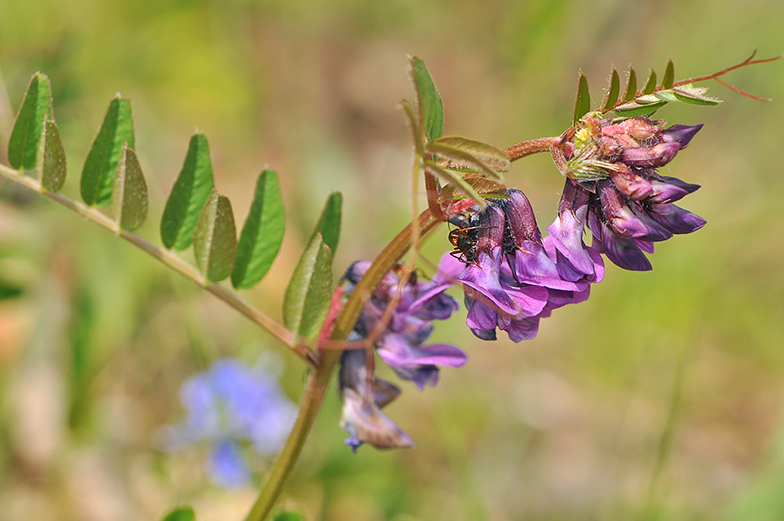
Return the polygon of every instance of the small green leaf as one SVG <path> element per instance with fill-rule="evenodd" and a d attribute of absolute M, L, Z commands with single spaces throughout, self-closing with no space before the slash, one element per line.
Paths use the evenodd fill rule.
<path fill-rule="evenodd" d="M 590 97 L 587 79 L 581 71 L 579 78 L 578 85 L 578 90 L 575 104 L 574 117 L 574 123 L 576 123 L 586 114 L 590 111 Z"/>
<path fill-rule="evenodd" d="M 303 515 L 299 513 L 293 512 L 280 512 L 274 516 L 272 521 L 306 521 Z"/>
<path fill-rule="evenodd" d="M 633 102 L 626 103 L 613 109 L 617 114 L 624 117 L 645 116 L 653 114 L 657 110 L 667 104 L 665 100 L 646 104 L 640 104 Z"/>
<path fill-rule="evenodd" d="M 505 152 L 489 144 L 458 136 L 446 136 L 427 144 L 426 151 L 438 156 L 438 163 L 440 167 L 466 172 L 476 172 L 503 181 L 503 173 L 507 171 L 510 165 L 509 157 Z"/>
<path fill-rule="evenodd" d="M 332 277 L 331 252 L 322 239 L 321 234 L 317 233 L 304 253 L 295 269 L 284 296 L 283 311 L 284 325 L 297 336 L 307 338 L 315 338 L 327 316 L 330 307 L 332 288 Z"/>
<path fill-rule="evenodd" d="M 67 168 L 65 152 L 62 143 L 59 130 L 55 122 L 47 118 L 45 123 L 42 155 L 42 171 L 41 182 L 42 188 L 51 192 L 57 192 L 62 189 L 66 179 Z"/>
<path fill-rule="evenodd" d="M 440 177 L 446 181 L 452 183 L 457 187 L 462 190 L 479 205 L 483 211 L 486 207 L 486 202 L 466 180 L 464 180 L 462 174 L 454 171 L 443 168 L 430 161 L 424 161 L 424 167 L 426 172 L 432 175 Z"/>
<path fill-rule="evenodd" d="M 128 148 L 134 148 L 134 133 L 130 102 L 127 98 L 115 97 L 110 104 L 103 122 L 92 144 L 83 168 L 81 182 L 81 194 L 84 201 L 89 205 L 106 206 L 111 202 L 114 177 L 124 143 L 128 143 Z"/>
<path fill-rule="evenodd" d="M 8 159 L 11 166 L 16 169 L 33 170 L 37 165 L 39 148 L 44 129 L 45 120 L 47 115 L 51 117 L 51 86 L 47 76 L 37 72 L 31 80 L 15 121 L 9 140 Z"/>
<path fill-rule="evenodd" d="M 603 109 L 608 110 L 612 108 L 618 100 L 620 89 L 620 79 L 617 70 L 613 68 L 611 77 L 610 82 L 610 86 L 603 104 Z"/>
<path fill-rule="evenodd" d="M 644 94 L 651 94 L 655 91 L 657 81 L 656 80 L 656 74 L 654 70 L 651 71 L 649 78 L 644 89 L 643 90 Z"/>
<path fill-rule="evenodd" d="M 677 97 L 671 89 L 666 90 L 660 90 L 651 95 L 646 95 L 643 97 L 649 97 L 653 98 L 657 101 L 662 101 L 670 103 L 678 101 Z M 639 97 L 637 101 L 639 102 Z M 656 101 L 651 101 L 652 103 Z"/>
<path fill-rule="evenodd" d="M 235 288 L 249 289 L 261 280 L 267 273 L 278 253 L 284 236 L 285 226 L 285 217 L 277 175 L 274 170 L 264 170 L 260 175 L 257 181 L 254 197 L 249 214 L 243 226 L 238 245 L 236 262 L 231 277 L 232 283 Z"/>
<path fill-rule="evenodd" d="M 310 243 L 318 232 L 320 233 L 324 242 L 330 249 L 333 255 L 337 248 L 340 236 L 342 209 L 342 194 L 339 192 L 332 192 L 328 198 L 321 215 L 308 242 Z"/>
<path fill-rule="evenodd" d="M 191 137 L 183 166 L 168 198 L 163 214 L 161 225 L 161 236 L 164 246 L 169 249 L 183 250 L 191 245 L 195 227 L 205 203 L 214 187 L 213 176 L 208 144 L 205 134 L 196 134 Z"/>
<path fill-rule="evenodd" d="M 444 128 L 444 111 L 443 102 L 434 82 L 422 60 L 416 57 L 411 57 L 411 74 L 417 93 L 417 100 L 420 118 L 424 126 L 428 140 L 432 141 L 442 136 Z"/>
<path fill-rule="evenodd" d="M 673 92 L 676 98 L 680 101 L 692 104 L 710 106 L 715 106 L 722 102 L 722 100 L 704 95 L 706 94 L 708 88 L 695 87 L 690 84 L 686 84 L 673 88 Z"/>
<path fill-rule="evenodd" d="M 630 66 L 628 74 L 627 85 L 624 97 L 624 100 L 628 101 L 634 99 L 636 94 L 637 86 L 636 71 Z"/>
<path fill-rule="evenodd" d="M 664 89 L 671 89 L 673 85 L 674 81 L 674 64 L 670 58 L 666 67 L 664 75 L 662 80 L 661 87 Z"/>
<path fill-rule="evenodd" d="M 230 201 L 226 197 L 219 195 L 216 190 L 212 190 L 196 225 L 193 241 L 195 258 L 197 265 L 207 280 L 214 282 L 218 282 L 228 277 L 232 272 L 237 254 L 237 246 L 236 229 Z"/>
<path fill-rule="evenodd" d="M 113 192 L 113 203 L 116 219 L 121 229 L 133 231 L 142 225 L 147 215 L 148 207 L 148 189 L 137 157 L 134 151 L 126 146 L 123 147 L 115 176 L 115 184 Z"/>
<path fill-rule="evenodd" d="M 195 513 L 191 507 L 180 507 L 171 511 L 164 517 L 162 521 L 195 521 Z"/>

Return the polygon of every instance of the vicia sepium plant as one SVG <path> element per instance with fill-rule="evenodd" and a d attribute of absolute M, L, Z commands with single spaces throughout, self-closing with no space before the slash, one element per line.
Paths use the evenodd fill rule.
<path fill-rule="evenodd" d="M 256 521 L 268 518 L 297 461 L 336 369 L 343 403 L 341 426 L 350 434 L 346 442 L 354 451 L 365 442 L 378 448 L 413 447 L 414 441 L 381 411 L 401 393 L 397 385 L 375 377 L 376 356 L 420 389 L 437 384 L 440 366 L 459 367 L 467 362 L 467 355 L 456 346 L 428 342 L 435 321 L 447 319 L 460 305 L 445 291 L 455 284 L 463 288 L 468 328 L 481 340 L 495 340 L 500 329 L 515 343 L 536 336 L 540 321 L 560 307 L 588 299 L 591 284 L 601 281 L 605 273 L 604 257 L 625 270 L 650 270 L 654 243 L 701 229 L 706 220 L 674 204 L 699 187 L 658 172 L 691 142 L 702 126 L 672 125 L 652 118 L 655 112 L 672 101 L 705 106 L 720 103 L 694 84 L 713 79 L 746 96 L 754 97 L 726 84 L 720 77 L 737 68 L 779 59 L 754 60 L 754 55 L 740 64 L 703 77 L 676 82 L 671 61 L 659 83 L 654 72 L 639 90 L 636 73 L 630 67 L 624 89 L 614 69 L 602 105 L 592 107 L 586 77 L 580 74 L 573 120 L 562 135 L 526 141 L 503 150 L 466 137 L 444 136 L 444 109 L 441 97 L 422 60 L 412 57 L 410 71 L 417 98 L 402 104 L 414 141 L 413 185 L 424 179 L 428 209 L 417 209 L 417 190 L 412 190 L 412 220 L 373 261 L 353 262 L 336 286 L 332 279 L 332 256 L 339 243 L 342 199 L 339 193 L 330 194 L 286 289 L 281 324 L 259 311 L 241 297 L 239 291 L 253 288 L 267 273 L 280 250 L 286 220 L 275 170 L 264 170 L 257 179 L 252 206 L 238 236 L 231 203 L 215 189 L 206 136 L 194 134 L 165 207 L 160 224 L 160 246 L 134 233 L 148 215 L 147 187 L 136 152 L 129 99 L 113 98 L 81 172 L 81 202 L 62 194 L 67 167 L 59 130 L 53 118 L 49 79 L 42 74 L 34 74 L 16 119 L 7 149 L 10 166 L 0 165 L 0 174 L 38 192 L 122 237 L 235 308 L 295 352 L 311 369 L 292 428 L 293 410 L 263 371 L 250 369 L 233 360 L 221 360 L 185 384 L 182 396 L 189 418 L 169 431 L 171 447 L 202 438 L 214 443 L 210 468 L 217 482 L 227 485 L 247 481 L 250 471 L 242 456 L 242 443 L 261 453 L 274 452 L 289 429 L 287 441 L 247 519 Z M 524 192 L 503 184 L 511 162 L 539 152 L 549 152 L 565 184 L 556 218 L 543 235 Z M 418 242 L 446 222 L 450 245 L 435 271 L 419 259 Z M 196 263 L 193 267 L 175 253 L 192 247 Z M 192 510 L 173 510 L 168 519 L 193 519 Z"/>

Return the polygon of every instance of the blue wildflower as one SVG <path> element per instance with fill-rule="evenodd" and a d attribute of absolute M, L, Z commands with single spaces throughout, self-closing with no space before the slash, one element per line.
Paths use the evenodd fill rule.
<path fill-rule="evenodd" d="M 249 444 L 254 451 L 263 455 L 272 455 L 280 449 L 288 434 L 296 417 L 296 407 L 281 392 L 271 374 L 260 368 L 249 368 L 238 360 L 225 358 L 215 361 L 209 369 L 188 379 L 181 388 L 181 400 L 189 414 L 183 423 L 170 428 L 167 443 L 169 449 L 178 449 L 190 444 L 204 440 L 211 442 L 212 448 L 209 460 L 209 472 L 212 479 L 220 485 L 233 488 L 249 483 L 251 474 L 242 454 L 242 445 Z"/>

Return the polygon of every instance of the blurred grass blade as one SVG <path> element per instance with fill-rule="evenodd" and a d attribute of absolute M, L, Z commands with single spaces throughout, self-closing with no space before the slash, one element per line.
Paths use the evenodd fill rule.
<path fill-rule="evenodd" d="M 507 171 L 510 165 L 509 157 L 505 152 L 489 144 L 458 136 L 450 136 L 440 138 L 426 145 L 426 150 L 432 154 L 439 156 L 438 165 L 445 168 L 468 172 L 477 172 L 499 180 L 503 180 L 503 173 Z"/>
<path fill-rule="evenodd" d="M 670 59 L 667 64 L 661 85 L 663 89 L 671 89 L 673 85 L 674 81 L 674 65 L 671 59 Z"/>
<path fill-rule="evenodd" d="M 226 278 L 231 274 L 237 254 L 237 247 L 236 228 L 230 202 L 226 197 L 219 195 L 216 190 L 212 190 L 196 225 L 193 241 L 195 258 L 198 267 L 207 280 L 214 282 L 218 282 Z"/>
<path fill-rule="evenodd" d="M 486 209 L 486 204 L 484 200 L 469 183 L 464 180 L 461 174 L 441 167 L 430 161 L 425 161 L 424 164 L 425 171 L 430 174 L 440 177 L 446 181 L 453 184 L 464 192 L 479 205 L 482 210 Z"/>
<path fill-rule="evenodd" d="M 411 57 L 411 74 L 417 93 L 417 101 L 420 117 L 425 129 L 428 140 L 432 141 L 442 136 L 444 128 L 444 113 L 443 102 L 433 80 L 424 64 L 422 60 L 416 57 Z"/>
<path fill-rule="evenodd" d="M 37 165 L 39 148 L 44 130 L 45 120 L 47 116 L 51 117 L 51 86 L 47 76 L 37 72 L 32 78 L 18 113 L 9 139 L 8 158 L 10 164 L 14 169 L 34 170 Z"/>
<path fill-rule="evenodd" d="M 644 94 L 652 94 L 656 87 L 657 81 L 656 72 L 652 69 L 648 80 L 644 89 L 643 90 Z"/>
<path fill-rule="evenodd" d="M 117 168 L 113 193 L 113 203 L 116 219 L 121 229 L 133 231 L 142 225 L 147 215 L 148 207 L 148 189 L 137 157 L 134 151 L 125 145 L 123 149 Z"/>
<path fill-rule="evenodd" d="M 126 142 L 129 148 L 134 148 L 134 134 L 130 102 L 127 98 L 115 97 L 110 104 L 103 122 L 92 144 L 83 168 L 81 182 L 81 195 L 86 204 L 90 205 L 105 206 L 111 202 L 114 177 L 123 147 Z"/>
<path fill-rule="evenodd" d="M 636 71 L 630 66 L 628 76 L 626 91 L 625 90 L 624 100 L 629 101 L 635 98 L 637 87 Z"/>
<path fill-rule="evenodd" d="M 587 79 L 581 71 L 579 78 L 578 85 L 578 90 L 575 104 L 574 117 L 573 123 L 576 123 L 586 114 L 590 111 L 590 97 Z"/>
<path fill-rule="evenodd" d="M 293 512 L 279 512 L 274 516 L 272 521 L 306 521 L 303 515 L 299 513 Z"/>
<path fill-rule="evenodd" d="M 332 268 L 331 261 L 332 255 L 328 246 L 323 242 L 321 234 L 317 233 L 303 254 L 295 270 L 284 295 L 283 312 L 284 325 L 296 335 L 305 338 L 314 338 L 318 333 L 322 324 L 326 317 L 329 310 L 332 290 Z"/>
<path fill-rule="evenodd" d="M 55 122 L 47 118 L 44 129 L 42 157 L 42 171 L 41 182 L 42 188 L 51 192 L 57 192 L 62 189 L 66 179 L 67 167 L 65 152 L 62 143 L 59 130 Z"/>
<path fill-rule="evenodd" d="M 208 144 L 205 134 L 196 134 L 191 137 L 183 166 L 175 183 L 164 210 L 161 225 L 161 236 L 164 246 L 169 249 L 183 250 L 191 245 L 195 227 L 205 203 L 214 187 L 213 176 Z"/>
<path fill-rule="evenodd" d="M 285 216 L 276 172 L 272 170 L 264 170 L 258 178 L 254 197 L 250 211 L 243 226 L 238 245 L 236 262 L 231 275 L 232 285 L 236 288 L 249 289 L 261 280 L 267 273 L 278 253 L 284 236 L 285 226 Z"/>
<path fill-rule="evenodd" d="M 619 95 L 620 91 L 620 79 L 617 70 L 613 68 L 610 82 L 610 86 L 605 99 L 603 106 L 603 110 L 608 110 L 612 108 L 618 100 Z"/>
<path fill-rule="evenodd" d="M 321 215 L 308 242 L 312 242 L 316 234 L 320 233 L 324 242 L 330 249 L 334 256 L 340 238 L 342 211 L 342 194 L 339 192 L 332 192 L 328 198 Z"/>
<path fill-rule="evenodd" d="M 161 521 L 195 521 L 195 513 L 191 507 L 179 507 L 169 512 Z"/>

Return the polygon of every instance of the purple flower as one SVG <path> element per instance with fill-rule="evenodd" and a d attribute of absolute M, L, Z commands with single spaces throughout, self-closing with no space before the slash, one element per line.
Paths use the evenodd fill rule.
<path fill-rule="evenodd" d="M 638 117 L 620 120 L 601 120 L 586 118 L 578 127 L 574 139 L 563 146 L 567 177 L 558 217 L 549 230 L 558 254 L 570 261 L 563 264 L 564 276 L 569 276 L 568 269 L 574 267 L 576 274 L 587 274 L 592 252 L 602 252 L 615 264 L 625 269 L 642 271 L 652 269 L 645 253 L 653 253 L 653 243 L 667 240 L 675 234 L 691 233 L 706 224 L 704 219 L 671 203 L 700 188 L 675 178 L 660 176 L 655 169 L 669 163 L 679 151 L 686 147 L 702 126 L 675 125 L 662 130 L 663 122 Z M 587 223 L 594 238 L 591 249 L 577 244 Z"/>
<path fill-rule="evenodd" d="M 584 203 L 573 211 L 565 207 L 554 225 L 556 233 L 555 239 L 542 238 L 529 202 L 521 191 L 509 189 L 505 199 L 487 201 L 487 210 L 480 212 L 475 207 L 468 221 L 476 224 L 475 243 L 457 245 L 470 250 L 471 255 L 459 259 L 452 255 L 445 255 L 441 260 L 440 269 L 455 278 L 464 285 L 466 305 L 468 309 L 467 324 L 477 337 L 486 340 L 496 340 L 496 328 L 506 331 L 510 339 L 516 342 L 532 338 L 537 334 L 540 318 L 548 316 L 552 310 L 572 302 L 578 302 L 587 299 L 591 283 L 600 280 L 603 274 L 603 265 L 597 252 L 585 247 L 581 238 L 587 207 Z"/>
<path fill-rule="evenodd" d="M 432 320 L 445 320 L 459 307 L 456 301 L 444 293 L 452 284 L 448 274 L 438 273 L 429 281 L 421 281 L 414 273 L 406 284 L 401 286 L 399 277 L 393 272 L 386 275 L 374 290 L 348 340 L 361 340 L 373 336 L 378 354 L 402 379 L 412 381 L 421 391 L 428 385 L 435 386 L 439 376 L 439 366 L 459 367 L 466 363 L 468 357 L 457 347 L 446 344 L 425 344 L 433 329 Z M 344 351 L 341 360 L 340 386 L 344 401 L 342 427 L 351 435 L 346 442 L 354 450 L 366 441 L 379 448 L 414 446 L 412 440 L 381 412 L 381 408 L 397 397 L 400 391 L 390 383 L 376 378 L 372 379 L 372 391 L 368 389 L 367 354 L 364 349 Z M 342 281 L 346 293 L 350 292 L 371 265 L 366 261 L 358 261 L 348 269 Z M 386 317 L 387 308 L 396 297 L 398 299 L 393 311 Z M 383 329 L 377 330 L 383 323 Z"/>
<path fill-rule="evenodd" d="M 206 440 L 212 443 L 209 468 L 212 479 L 223 487 L 238 487 L 250 481 L 250 472 L 242 455 L 241 444 L 248 444 L 258 454 L 271 455 L 278 451 L 287 437 L 296 416 L 296 408 L 281 392 L 272 376 L 261 368 L 249 368 L 239 361 L 232 359 L 221 359 L 214 362 L 209 369 L 188 379 L 181 388 L 181 400 L 188 413 L 184 423 L 169 428 L 167 444 L 169 449 L 179 449 L 196 442 Z"/>

